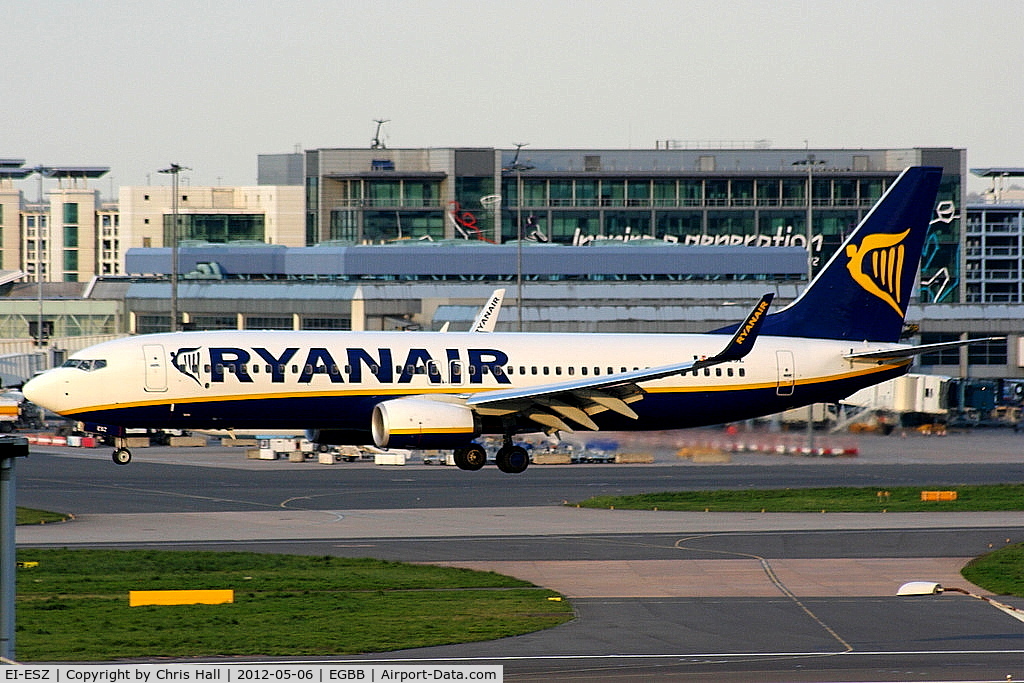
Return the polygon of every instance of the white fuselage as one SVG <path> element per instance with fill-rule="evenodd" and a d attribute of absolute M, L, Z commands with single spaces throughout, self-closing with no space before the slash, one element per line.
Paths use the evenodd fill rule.
<path fill-rule="evenodd" d="M 544 385 L 671 364 L 714 355 L 728 337 L 716 334 L 673 335 L 350 332 L 225 331 L 145 335 L 99 344 L 74 354 L 65 365 L 35 378 L 24 388 L 30 400 L 62 415 L 85 422 L 132 427 L 203 429 L 369 429 L 370 414 L 375 404 L 399 397 L 451 395 L 452 400 L 481 392 Z M 762 336 L 744 359 L 639 384 L 644 396 L 631 404 L 637 419 L 612 414 L 595 417 L 603 429 L 661 429 L 730 422 L 815 402 L 839 400 L 852 392 L 906 372 L 908 361 L 864 363 L 843 359 L 847 353 L 894 348 L 901 345 Z"/>

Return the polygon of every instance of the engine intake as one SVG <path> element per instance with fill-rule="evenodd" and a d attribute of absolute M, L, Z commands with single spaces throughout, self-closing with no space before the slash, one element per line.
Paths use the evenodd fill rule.
<path fill-rule="evenodd" d="M 417 448 L 454 448 L 471 442 L 480 432 L 477 415 L 467 406 L 426 399 L 408 398 L 382 402 L 374 407 L 372 418 L 372 433 L 374 442 L 378 447 Z"/>

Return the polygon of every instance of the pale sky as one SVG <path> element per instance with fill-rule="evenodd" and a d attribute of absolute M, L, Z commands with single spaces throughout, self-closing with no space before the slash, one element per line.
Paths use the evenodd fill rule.
<path fill-rule="evenodd" d="M 535 148 L 652 148 L 657 140 L 770 140 L 773 147 L 965 147 L 970 167 L 1024 166 L 1024 1 L 884 0 L 797 2 L 527 0 L 518 2 L 349 0 L 344 2 L 179 0 L 156 1 L 5 0 L 0 15 L 5 51 L 0 77 L 3 100 L 0 158 L 24 158 L 28 165 L 98 165 L 112 169 L 97 185 L 106 197 L 113 186 L 169 183 L 153 172 L 173 162 L 192 168 L 187 181 L 194 185 L 255 185 L 257 155 L 321 147 L 369 147 L 377 118 L 389 118 L 384 137 L 389 147 L 510 146 L 523 141 Z M 987 181 L 975 180 L 970 189 L 986 188 Z"/>

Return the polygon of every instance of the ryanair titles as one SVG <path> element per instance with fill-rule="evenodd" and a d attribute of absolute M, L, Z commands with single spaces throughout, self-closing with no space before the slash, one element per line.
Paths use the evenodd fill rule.
<path fill-rule="evenodd" d="M 750 333 L 757 325 L 769 307 L 769 301 L 762 300 L 750 315 L 737 336 L 735 342 L 738 346 L 744 344 Z"/>
<path fill-rule="evenodd" d="M 490 348 L 439 349 L 412 348 L 398 351 L 398 356 L 392 348 L 365 349 L 361 348 L 330 349 L 323 347 L 301 348 L 295 347 L 273 350 L 261 347 L 189 347 L 170 352 L 171 366 L 201 386 L 231 381 L 243 383 L 266 382 L 280 384 L 291 382 L 301 384 L 310 382 L 319 375 L 325 376 L 330 383 L 352 383 L 403 384 L 412 383 L 417 376 L 424 377 L 432 384 L 483 384 L 488 374 L 499 384 L 512 384 L 502 368 L 510 361 L 504 352 Z"/>

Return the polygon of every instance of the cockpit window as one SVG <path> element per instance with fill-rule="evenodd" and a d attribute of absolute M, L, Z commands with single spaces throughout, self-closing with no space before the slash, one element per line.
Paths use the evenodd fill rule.
<path fill-rule="evenodd" d="M 62 364 L 62 367 L 77 368 L 87 372 L 98 370 L 106 367 L 107 361 L 102 359 L 69 359 Z"/>

